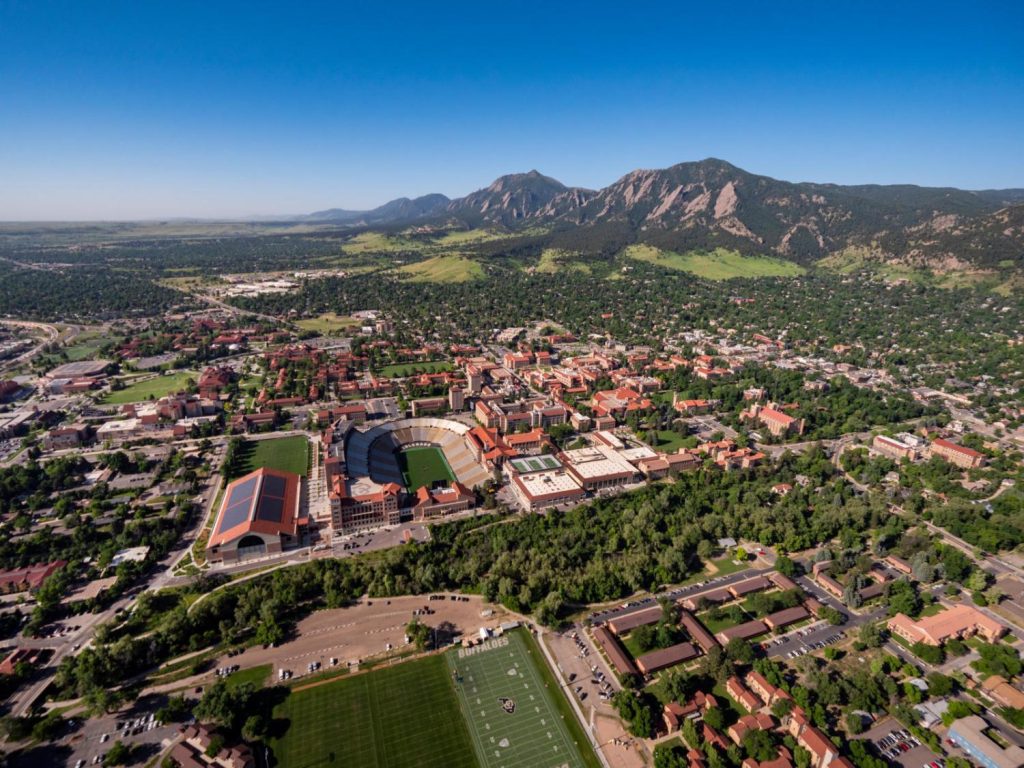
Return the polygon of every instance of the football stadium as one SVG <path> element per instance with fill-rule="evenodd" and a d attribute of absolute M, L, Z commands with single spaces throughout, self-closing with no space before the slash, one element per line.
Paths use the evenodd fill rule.
<path fill-rule="evenodd" d="M 470 489 L 485 482 L 491 476 L 470 451 L 466 436 L 470 429 L 467 425 L 448 419 L 423 417 L 398 420 L 378 425 L 366 431 L 351 430 L 344 449 L 349 477 L 364 476 L 379 485 L 394 483 L 404 487 L 408 493 L 414 493 L 423 485 L 445 485 L 455 481 Z"/>
<path fill-rule="evenodd" d="M 339 533 L 351 533 L 410 520 L 419 521 L 442 517 L 469 509 L 475 504 L 476 497 L 472 490 L 489 480 L 490 474 L 470 449 L 467 437 L 470 427 L 453 420 L 422 417 L 397 420 L 377 425 L 365 430 L 354 428 L 349 430 L 343 442 L 333 445 L 326 465 L 333 530 Z"/>

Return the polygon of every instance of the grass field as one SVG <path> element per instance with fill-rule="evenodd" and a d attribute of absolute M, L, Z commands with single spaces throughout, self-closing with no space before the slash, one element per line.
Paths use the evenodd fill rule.
<path fill-rule="evenodd" d="M 426 361 L 422 362 L 401 363 L 384 366 L 379 370 L 375 372 L 379 376 L 392 378 L 397 377 L 407 377 L 421 372 L 432 373 L 451 371 L 453 367 L 450 363 L 442 361 Z"/>
<path fill-rule="evenodd" d="M 475 649 L 462 649 L 445 654 L 449 664 L 457 677 L 456 687 L 463 715 L 467 719 L 482 768 L 592 768 L 600 765 L 553 678 L 542 670 L 543 660 L 538 658 L 539 651 L 529 645 L 533 642 L 522 630 L 516 630 Z"/>
<path fill-rule="evenodd" d="M 270 740 L 274 765 L 284 768 L 308 768 L 332 765 L 365 768 L 477 768 L 470 736 L 460 714 L 451 676 L 443 656 L 431 656 L 294 692 L 275 711 L 273 717 L 287 720 L 290 724 L 282 737 Z"/>
<path fill-rule="evenodd" d="M 349 240 L 341 247 L 344 252 L 350 254 L 361 254 L 379 252 L 398 252 L 408 250 L 419 250 L 423 245 L 414 241 L 399 237 L 390 236 L 382 233 L 370 232 L 363 232 Z"/>
<path fill-rule="evenodd" d="M 307 439 L 302 435 L 266 440 L 244 442 L 241 449 L 240 476 L 262 467 L 268 467 L 305 476 L 308 470 L 309 446 Z"/>
<path fill-rule="evenodd" d="M 660 451 L 669 453 L 674 452 L 685 445 L 696 442 L 689 436 L 683 436 L 671 430 L 656 430 L 658 443 L 650 446 Z"/>
<path fill-rule="evenodd" d="M 589 265 L 574 260 L 579 254 L 559 249 L 546 249 L 541 253 L 541 258 L 534 271 L 544 274 L 553 274 L 567 271 L 574 272 L 591 273 Z"/>
<path fill-rule="evenodd" d="M 484 229 L 476 229 L 464 231 L 458 230 L 447 232 L 441 237 L 433 241 L 437 245 L 449 247 L 467 244 L 471 244 L 507 238 L 511 235 Z"/>
<path fill-rule="evenodd" d="M 482 266 L 477 262 L 464 256 L 455 254 L 437 256 L 418 262 L 401 267 L 397 270 L 400 275 L 407 276 L 411 282 L 461 283 L 482 278 L 484 274 Z"/>
<path fill-rule="evenodd" d="M 632 245 L 623 252 L 630 258 L 674 270 L 687 272 L 712 280 L 723 280 L 740 277 L 769 277 L 774 276 L 789 277 L 804 274 L 806 270 L 798 264 L 781 259 L 766 257 L 745 256 L 736 251 L 719 248 L 709 252 L 690 252 L 682 254 L 666 251 L 647 245 Z"/>
<path fill-rule="evenodd" d="M 120 404 L 141 402 L 151 399 L 157 399 L 185 388 L 188 379 L 198 379 L 198 374 L 191 371 L 184 371 L 160 376 L 126 386 L 124 389 L 109 393 L 101 401 L 106 404 Z"/>
<path fill-rule="evenodd" d="M 233 689 L 245 684 L 251 683 L 258 688 L 263 686 L 267 681 L 272 671 L 272 664 L 266 664 L 246 669 L 243 669 L 231 674 L 225 678 L 225 682 L 228 687 Z"/>
<path fill-rule="evenodd" d="M 449 484 L 455 480 L 454 476 L 441 449 L 434 447 L 416 447 L 400 452 L 397 456 L 398 464 L 408 489 L 414 491 L 422 486 L 433 487 L 436 481 Z"/>
<path fill-rule="evenodd" d="M 337 332 L 347 330 L 360 325 L 360 321 L 354 318 L 346 316 L 340 316 L 332 312 L 327 312 L 313 318 L 307 318 L 296 321 L 296 325 L 304 330 L 308 330 L 327 335 Z"/>

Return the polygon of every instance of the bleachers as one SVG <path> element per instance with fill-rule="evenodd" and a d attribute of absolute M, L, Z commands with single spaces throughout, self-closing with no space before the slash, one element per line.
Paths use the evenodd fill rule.
<path fill-rule="evenodd" d="M 423 417 L 399 420 L 378 425 L 364 432 L 355 427 L 348 434 L 345 448 L 348 472 L 352 476 L 367 476 L 377 483 L 404 482 L 394 454 L 404 446 L 412 444 L 428 444 L 440 447 L 458 481 L 469 488 L 482 484 L 491 476 L 477 461 L 465 441 L 470 427 L 458 422 L 432 417 Z"/>

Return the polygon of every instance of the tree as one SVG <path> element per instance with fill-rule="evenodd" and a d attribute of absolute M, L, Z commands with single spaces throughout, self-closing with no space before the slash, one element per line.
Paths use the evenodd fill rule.
<path fill-rule="evenodd" d="M 268 724 L 265 717 L 260 714 L 254 714 L 247 718 L 243 726 L 241 734 L 243 739 L 250 742 L 259 741 L 267 734 Z"/>
<path fill-rule="evenodd" d="M 820 614 L 821 618 L 827 621 L 831 626 L 839 626 L 843 624 L 847 621 L 847 615 L 844 613 L 830 606 L 825 605 Z"/>
<path fill-rule="evenodd" d="M 742 739 L 742 744 L 747 757 L 760 762 L 771 760 L 777 755 L 777 749 L 772 738 L 766 730 L 754 729 L 747 732 Z"/>
<path fill-rule="evenodd" d="M 419 621 L 419 618 L 415 618 L 406 625 L 405 632 L 418 651 L 422 651 L 426 648 L 430 638 L 431 632 L 431 628 Z"/>
<path fill-rule="evenodd" d="M 881 627 L 878 623 L 870 623 L 862 626 L 858 635 L 860 642 L 864 643 L 867 647 L 874 648 L 880 647 L 884 642 L 884 636 Z"/>
<path fill-rule="evenodd" d="M 791 578 L 796 575 L 797 568 L 796 564 L 792 559 L 785 555 L 779 555 L 776 559 L 775 567 L 778 572 L 786 576 Z"/>
<path fill-rule="evenodd" d="M 132 748 L 120 741 L 115 741 L 110 748 L 103 760 L 103 766 L 113 766 L 126 765 L 130 762 L 132 754 Z"/>
<path fill-rule="evenodd" d="M 755 656 L 753 648 L 749 642 L 740 638 L 734 638 L 726 645 L 725 652 L 727 657 L 733 661 L 744 664 L 748 664 L 752 662 Z"/>

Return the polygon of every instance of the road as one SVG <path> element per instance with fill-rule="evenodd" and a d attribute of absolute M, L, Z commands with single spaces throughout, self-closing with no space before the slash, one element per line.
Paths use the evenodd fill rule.
<path fill-rule="evenodd" d="M 55 342 L 60 338 L 61 332 L 56 326 L 44 323 L 29 321 L 2 319 L 0 324 L 20 328 L 24 328 L 44 332 L 46 339 L 17 356 L 5 361 L 0 366 L 0 371 L 6 371 L 15 369 L 33 358 L 48 344 Z"/>

